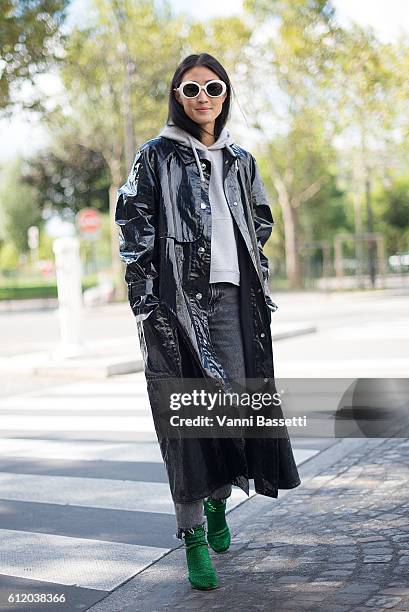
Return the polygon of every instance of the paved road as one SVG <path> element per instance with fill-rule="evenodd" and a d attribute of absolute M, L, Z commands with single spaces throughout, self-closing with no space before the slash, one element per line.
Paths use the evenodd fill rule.
<path fill-rule="evenodd" d="M 82 610 L 102 599 L 144 568 L 180 544 L 174 537 L 174 516 L 166 476 L 153 430 L 144 377 L 142 373 L 105 380 L 74 382 L 56 379 L 3 376 L 0 392 L 1 437 L 0 442 L 0 600 L 4 610 L 51 610 L 50 604 L 9 606 L 5 595 L 11 591 L 65 594 L 67 605 L 58 604 L 57 610 Z M 324 295 L 302 294 L 281 294 L 277 321 L 305 320 L 320 324 L 319 333 L 280 341 L 275 346 L 276 377 L 380 376 L 408 376 L 407 340 L 409 333 L 407 296 L 389 292 L 370 296 L 359 294 Z M 46 349 L 53 344 L 58 330 L 54 312 L 0 314 L 0 333 L 8 343 L 1 354 L 15 354 L 22 350 L 37 350 L 41 341 Z M 113 344 L 125 336 L 132 342 L 136 330 L 128 312 L 122 306 L 115 311 L 102 309 L 93 319 L 87 332 L 93 341 L 104 334 Z M 334 439 L 295 440 L 294 449 L 298 465 L 318 457 L 321 450 L 333 445 Z M 248 498 L 238 489 L 234 493 L 230 509 Z M 255 503 L 261 496 L 255 496 L 248 503 Z M 312 541 L 320 542 L 318 531 Z M 275 513 L 270 502 L 269 511 Z M 242 559 L 246 561 L 246 547 Z"/>
<path fill-rule="evenodd" d="M 272 317 L 273 323 L 282 324 L 309 321 L 319 326 L 321 332 L 332 330 L 337 332 L 326 345 L 317 345 L 315 338 L 312 338 L 313 346 L 317 347 L 315 352 L 311 353 L 315 359 L 324 354 L 327 359 L 333 361 L 352 352 L 354 358 L 364 359 L 368 357 L 401 359 L 408 356 L 404 345 L 398 340 L 407 338 L 409 323 L 409 288 L 400 291 L 350 292 L 323 293 L 309 292 L 271 292 L 279 307 Z M 0 356 L 13 355 L 33 351 L 53 349 L 59 338 L 58 310 L 54 309 L 9 312 L 0 311 L 0 336 L 2 340 L 0 347 Z M 123 349 L 124 340 L 129 341 L 131 347 L 136 333 L 135 325 L 128 304 L 124 303 L 90 309 L 85 311 L 84 332 L 84 339 L 94 344 L 99 342 L 101 347 L 109 346 L 113 351 L 117 345 Z M 365 352 L 361 341 L 365 339 Z M 306 336 L 303 340 L 307 342 L 311 339 Z M 342 330 L 348 333 L 342 338 Z M 382 353 L 379 349 L 379 341 L 382 345 Z M 374 345 L 377 352 L 373 356 Z M 359 341 L 355 345 L 355 338 Z"/>
<path fill-rule="evenodd" d="M 164 557 L 91 608 L 91 612 L 131 612 L 193 610 L 307 612 L 403 612 L 409 610 L 409 491 L 408 487 L 409 443 L 406 438 L 343 440 L 301 466 L 302 486 L 283 494 L 273 506 L 263 496 L 256 496 L 228 516 L 233 535 L 230 551 L 222 555 L 211 553 L 219 578 L 220 588 L 206 592 L 192 590 L 185 577 L 185 552 L 182 546 Z"/>
<path fill-rule="evenodd" d="M 85 609 L 181 543 L 173 537 L 175 530 L 174 513 L 165 471 L 154 432 L 143 374 L 134 374 L 105 380 L 59 384 L 3 397 L 0 403 L 2 434 L 0 441 L 0 539 L 2 543 L 0 559 L 0 609 L 51 610 L 50 605 L 11 607 L 5 601 L 7 592 L 45 593 L 64 594 L 69 604 L 53 608 L 61 610 Z M 298 465 L 329 445 L 333 440 L 320 439 L 300 441 L 294 447 Z M 248 498 L 240 489 L 234 488 L 230 510 Z"/>
<path fill-rule="evenodd" d="M 352 292 L 321 294 L 283 294 L 276 299 L 279 307 L 272 320 L 278 324 L 290 320 L 309 320 L 318 327 L 318 334 L 295 337 L 275 344 L 276 377 L 349 377 L 353 378 L 366 377 L 407 377 L 409 373 L 409 290 L 397 292 L 385 291 L 370 293 Z"/>

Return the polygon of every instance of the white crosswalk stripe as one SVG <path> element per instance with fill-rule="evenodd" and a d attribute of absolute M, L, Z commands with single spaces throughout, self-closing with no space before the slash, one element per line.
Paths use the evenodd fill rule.
<path fill-rule="evenodd" d="M 87 539 L 11 530 L 0 530 L 2 553 L 0 557 L 0 573 L 17 577 L 69 585 L 75 584 L 79 587 L 109 591 L 140 571 L 154 560 L 159 558 L 169 550 L 167 549 L 91 540 Z"/>
<path fill-rule="evenodd" d="M 78 460 L 86 461 L 95 460 L 162 463 L 162 458 L 157 441 L 140 444 L 115 442 L 115 443 L 88 441 L 88 442 L 45 439 L 5 438 L 1 442 L 0 456 L 17 457 L 34 457 L 38 459 L 66 459 L 70 460 L 74 457 Z"/>
<path fill-rule="evenodd" d="M 14 430 L 21 428 L 37 431 L 51 430 L 56 432 L 69 430 L 70 431 L 92 432 L 98 429 L 98 431 L 115 432 L 127 431 L 128 432 L 135 432 L 154 433 L 153 419 L 149 416 L 120 417 L 115 416 L 95 417 L 86 417 L 75 415 L 69 415 L 53 416 L 36 414 L 31 417 L 25 415 L 1 416 L 2 429 Z"/>
<path fill-rule="evenodd" d="M 1 499 L 6 500 L 15 500 L 54 504 L 62 504 L 129 511 L 157 512 L 167 514 L 173 514 L 172 502 L 167 483 L 122 481 L 97 478 L 74 478 L 62 476 L 52 476 L 17 474 L 6 473 L 2 472 L 0 476 L 0 483 Z"/>

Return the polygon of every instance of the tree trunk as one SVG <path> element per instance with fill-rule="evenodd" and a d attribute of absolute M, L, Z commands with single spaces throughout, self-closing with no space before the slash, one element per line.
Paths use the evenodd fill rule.
<path fill-rule="evenodd" d="M 373 234 L 373 216 L 372 207 L 371 186 L 369 172 L 369 168 L 366 169 L 365 192 L 365 196 L 367 215 L 367 223 L 368 233 Z M 374 241 L 369 239 L 368 244 L 368 258 L 369 274 L 372 288 L 375 288 L 376 280 L 376 247 Z"/>
<path fill-rule="evenodd" d="M 277 173 L 274 178 L 274 185 L 277 192 L 280 205 L 282 209 L 283 216 L 285 243 L 286 270 L 289 281 L 292 288 L 300 288 L 302 285 L 301 268 L 298 249 L 298 210 L 292 206 L 288 191 L 285 183 Z"/>
<path fill-rule="evenodd" d="M 111 175 L 111 185 L 109 189 L 109 205 L 111 228 L 111 254 L 113 279 L 115 287 L 115 295 L 119 300 L 127 300 L 127 288 L 124 280 L 125 270 L 125 265 L 119 257 L 119 234 L 118 227 L 115 222 L 115 215 L 117 199 L 117 191 L 118 187 L 121 183 L 120 160 L 111 160 L 109 164 Z"/>
<path fill-rule="evenodd" d="M 298 219 L 298 209 L 293 207 L 289 201 L 282 209 L 285 231 L 286 269 L 291 288 L 302 288 L 302 282 L 301 265 L 298 247 L 298 232 L 299 228 Z"/>

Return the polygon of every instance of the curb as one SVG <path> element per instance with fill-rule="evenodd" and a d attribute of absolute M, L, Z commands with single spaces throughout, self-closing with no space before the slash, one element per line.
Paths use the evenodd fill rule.
<path fill-rule="evenodd" d="M 69 358 L 56 358 L 52 352 L 40 352 L 6 358 L 0 358 L 0 372 L 24 374 L 34 376 L 50 376 L 74 378 L 107 378 L 111 376 L 143 372 L 144 366 L 142 355 L 139 350 L 135 353 L 100 357 L 90 349 L 87 354 Z M 297 336 L 316 332 L 318 327 L 305 323 L 292 325 L 280 325 L 278 332 L 272 332 L 272 340 L 276 341 Z"/>

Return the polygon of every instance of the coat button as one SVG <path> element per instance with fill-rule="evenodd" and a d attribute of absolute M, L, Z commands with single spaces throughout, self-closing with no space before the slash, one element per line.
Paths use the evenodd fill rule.
<path fill-rule="evenodd" d="M 203 247 L 199 247 L 198 250 L 199 253 L 203 253 L 205 250 L 205 248 Z"/>
<path fill-rule="evenodd" d="M 234 201 L 233 204 L 235 206 L 239 205 L 238 204 L 237 201 Z"/>
<path fill-rule="evenodd" d="M 263 331 L 260 335 L 261 338 L 264 338 L 265 337 L 265 333 Z"/>
<path fill-rule="evenodd" d="M 203 297 L 202 294 L 203 293 L 198 292 L 195 297 L 199 300 Z"/>
<path fill-rule="evenodd" d="M 202 209 L 206 209 L 206 204 L 202 202 L 201 203 L 200 205 Z"/>

